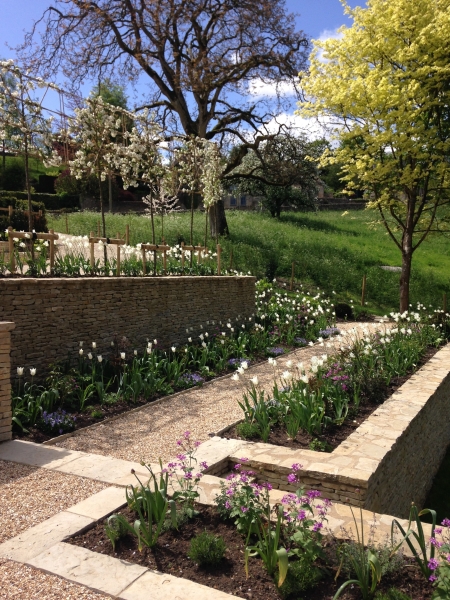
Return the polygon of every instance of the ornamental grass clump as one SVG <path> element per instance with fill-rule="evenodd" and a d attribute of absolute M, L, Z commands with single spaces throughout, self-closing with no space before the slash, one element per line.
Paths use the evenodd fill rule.
<path fill-rule="evenodd" d="M 191 539 L 188 557 L 196 563 L 204 567 L 213 567 L 218 565 L 223 560 L 226 550 L 225 542 L 222 537 L 211 534 L 205 531 Z"/>

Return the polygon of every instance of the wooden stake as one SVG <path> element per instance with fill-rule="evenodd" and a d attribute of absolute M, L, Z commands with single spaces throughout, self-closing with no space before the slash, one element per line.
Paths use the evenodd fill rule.
<path fill-rule="evenodd" d="M 222 249 L 220 245 L 218 243 L 217 245 L 217 274 L 220 275 L 221 275 L 221 255 Z"/>
<path fill-rule="evenodd" d="M 363 275 L 362 286 L 361 305 L 362 306 L 366 305 L 365 304 L 365 300 L 366 284 L 366 276 L 365 274 Z"/>
<path fill-rule="evenodd" d="M 120 270 L 121 264 L 120 266 L 121 256 L 121 245 L 118 244 L 116 248 L 117 252 L 117 259 L 116 274 L 119 278 L 120 274 Z M 120 239 L 120 235 L 121 234 L 117 233 L 117 239 Z"/>
<path fill-rule="evenodd" d="M 130 243 L 130 233 L 129 226 L 127 223 L 126 228 L 125 235 L 125 239 L 126 245 L 129 245 Z"/>
<path fill-rule="evenodd" d="M 145 248 L 141 248 L 142 255 L 143 267 L 143 275 L 146 275 L 146 252 Z"/>
<path fill-rule="evenodd" d="M 91 231 L 90 234 L 90 265 L 92 273 L 93 273 L 95 262 L 94 247 L 94 243 L 93 239 L 95 236 L 93 231 Z"/>
<path fill-rule="evenodd" d="M 166 249 L 164 249 L 163 254 L 163 270 L 164 274 L 166 274 L 167 268 L 167 253 Z M 165 247 L 164 237 L 163 239 L 163 244 Z"/>
<path fill-rule="evenodd" d="M 15 263 L 14 246 L 13 233 L 13 229 L 10 225 L 10 227 L 8 227 L 8 240 L 9 244 L 10 266 L 10 272 L 13 273 L 15 272 Z"/>
<path fill-rule="evenodd" d="M 54 240 L 52 237 L 49 241 L 49 251 L 50 269 L 50 273 L 54 272 L 53 271 L 54 265 Z M 54 230 L 50 228 L 49 232 L 50 234 L 54 234 Z"/>
<path fill-rule="evenodd" d="M 101 228 L 100 220 L 98 220 L 97 225 L 98 238 L 99 236 L 100 238 L 101 232 L 100 226 Z"/>
<path fill-rule="evenodd" d="M 65 220 L 66 230 L 66 234 L 69 234 L 68 217 L 68 215 L 66 212 L 65 214 Z"/>
<path fill-rule="evenodd" d="M 10 204 L 8 207 L 8 211 L 9 219 L 11 219 L 13 215 L 13 208 Z"/>
<path fill-rule="evenodd" d="M 184 242 L 182 242 L 181 245 L 181 261 L 182 273 L 184 273 L 185 254 L 184 249 Z"/>
<path fill-rule="evenodd" d="M 294 275 L 295 268 L 295 264 L 296 263 L 292 262 L 291 273 L 290 290 L 291 291 L 293 291 Z"/>
<path fill-rule="evenodd" d="M 229 268 L 230 272 L 232 270 L 233 262 L 233 250 L 231 247 L 230 260 L 230 266 Z"/>
<path fill-rule="evenodd" d="M 444 293 L 443 296 L 443 306 L 444 314 L 448 313 L 447 312 L 447 293 Z"/>

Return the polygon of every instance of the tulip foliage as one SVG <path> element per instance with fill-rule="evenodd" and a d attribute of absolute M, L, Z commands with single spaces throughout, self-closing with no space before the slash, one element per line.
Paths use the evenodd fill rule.
<path fill-rule="evenodd" d="M 413 253 L 431 232 L 441 230 L 448 219 L 448 205 L 450 197 L 450 66 L 448 50 L 450 46 L 450 0 L 369 0 L 366 8 L 351 9 L 344 3 L 346 13 L 353 18 L 353 26 L 341 28 L 339 38 L 315 42 L 309 74 L 302 79 L 308 100 L 300 104 L 300 114 L 310 117 L 319 116 L 331 123 L 340 145 L 334 152 L 327 151 L 322 158 L 322 164 L 343 164 L 343 177 L 349 190 L 365 188 L 370 206 L 378 211 L 380 221 L 401 252 L 402 268 L 400 283 L 400 310 L 407 310 L 409 302 L 409 285 Z"/>

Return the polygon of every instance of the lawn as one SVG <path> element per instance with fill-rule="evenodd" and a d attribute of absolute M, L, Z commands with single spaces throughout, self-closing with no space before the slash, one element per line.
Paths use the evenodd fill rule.
<path fill-rule="evenodd" d="M 228 211 L 227 215 L 231 236 L 220 241 L 224 250 L 223 263 L 228 268 L 233 253 L 233 268 L 259 276 L 289 278 L 291 274 L 291 265 L 295 260 L 295 278 L 310 287 L 318 287 L 331 295 L 334 290 L 340 300 L 359 302 L 363 274 L 367 275 L 367 309 L 377 313 L 397 309 L 399 273 L 381 270 L 380 265 L 400 266 L 400 253 L 381 226 L 374 228 L 370 226 L 375 214 L 370 211 L 354 211 L 342 216 L 342 212 L 298 213 L 284 213 L 278 221 L 263 213 L 238 211 Z M 414 255 L 411 284 L 411 303 L 419 302 L 441 308 L 443 293 L 450 291 L 450 244 L 447 236 L 434 236 L 425 241 Z M 118 232 L 124 233 L 126 224 L 130 224 L 130 243 L 147 242 L 151 239 L 150 219 L 137 215 L 106 214 L 107 234 L 112 237 Z M 189 213 L 168 215 L 164 219 L 164 236 L 169 245 L 189 240 Z M 90 231 L 97 231 L 98 213 L 74 213 L 69 216 L 69 232 L 78 235 L 88 235 Z M 195 213 L 194 243 L 203 243 L 205 214 Z M 49 217 L 49 226 L 63 232 L 66 224 L 55 217 Z M 161 239 L 161 218 L 157 217 L 157 242 Z"/>

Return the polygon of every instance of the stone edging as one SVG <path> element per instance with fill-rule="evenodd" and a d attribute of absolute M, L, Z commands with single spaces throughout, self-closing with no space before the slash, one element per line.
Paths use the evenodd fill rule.
<path fill-rule="evenodd" d="M 239 456 L 233 454 L 228 457 L 231 464 L 240 462 L 240 456 L 248 457 L 250 467 L 259 472 L 259 479 L 287 491 L 295 491 L 295 486 L 287 485 L 286 478 L 295 462 L 302 464 L 301 479 L 307 488 L 315 488 L 321 490 L 324 496 L 336 501 L 344 502 L 348 501 L 357 506 L 362 502 L 365 509 L 404 517 L 408 514 L 411 501 L 415 501 L 418 506 L 422 506 L 450 440 L 450 343 L 440 350 L 417 372 L 330 454 L 306 450 L 295 450 L 263 443 L 242 442 L 239 447 Z"/>

